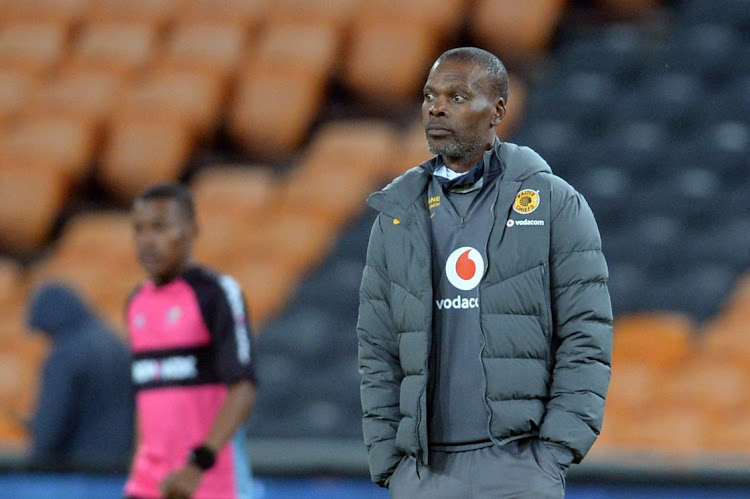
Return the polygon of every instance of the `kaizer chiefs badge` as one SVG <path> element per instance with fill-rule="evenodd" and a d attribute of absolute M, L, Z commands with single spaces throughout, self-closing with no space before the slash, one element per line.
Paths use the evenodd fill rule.
<path fill-rule="evenodd" d="M 521 214 L 528 214 L 534 211 L 539 206 L 540 198 L 538 192 L 530 189 L 525 189 L 518 192 L 513 205 L 513 210 Z"/>

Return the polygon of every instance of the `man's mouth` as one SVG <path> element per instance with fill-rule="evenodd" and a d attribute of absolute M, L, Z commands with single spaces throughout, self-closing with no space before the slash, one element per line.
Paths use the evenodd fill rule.
<path fill-rule="evenodd" d="M 428 126 L 426 130 L 427 134 L 431 136 L 437 137 L 449 135 L 453 133 L 450 129 L 444 127 L 438 126 Z"/>

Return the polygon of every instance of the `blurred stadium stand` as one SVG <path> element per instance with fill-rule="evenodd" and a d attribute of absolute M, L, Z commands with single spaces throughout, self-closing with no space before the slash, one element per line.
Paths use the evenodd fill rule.
<path fill-rule="evenodd" d="M 471 44 L 492 50 L 507 62 L 512 78 L 508 115 L 499 132 L 502 138 L 533 147 L 586 196 L 598 218 L 611 275 L 611 293 L 616 316 L 613 375 L 603 434 L 584 465 L 571 471 L 571 480 L 600 478 L 615 470 L 660 470 L 721 478 L 746 466 L 750 456 L 750 177 L 750 5 L 747 0 L 334 0 L 321 9 L 317 0 L 0 0 L 0 408 L 0 454 L 21 457 L 28 439 L 21 420 L 34 404 L 36 373 L 46 346 L 27 334 L 21 320 L 27 289 L 46 279 L 67 278 L 123 332 L 122 308 L 129 291 L 142 278 L 132 251 L 127 208 L 135 193 L 150 182 L 173 179 L 188 183 L 196 197 L 203 232 L 196 249 L 199 259 L 238 278 L 246 291 L 258 339 L 259 396 L 249 435 L 256 444 L 252 460 L 261 472 L 363 473 L 355 328 L 359 283 L 373 213 L 364 208 L 367 194 L 428 157 L 418 116 L 420 90 L 430 64 L 445 48 Z"/>

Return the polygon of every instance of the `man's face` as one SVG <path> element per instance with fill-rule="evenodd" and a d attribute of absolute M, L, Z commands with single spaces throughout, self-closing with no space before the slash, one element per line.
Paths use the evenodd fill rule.
<path fill-rule="evenodd" d="M 195 234 L 195 227 L 186 214 L 182 212 L 180 204 L 176 200 L 169 198 L 157 199 L 137 200 L 133 207 L 133 219 L 136 247 L 139 260 L 143 267 L 157 284 L 165 283 L 176 277 L 184 268 L 191 258 L 192 244 Z"/>
<path fill-rule="evenodd" d="M 499 123 L 504 112 L 504 102 L 500 97 L 493 98 L 484 70 L 471 62 L 447 60 L 432 68 L 424 88 L 424 98 L 422 106 L 422 114 L 428 147 L 432 153 L 456 160 L 473 158 L 481 154 L 491 146 L 495 135 L 495 128 Z"/>

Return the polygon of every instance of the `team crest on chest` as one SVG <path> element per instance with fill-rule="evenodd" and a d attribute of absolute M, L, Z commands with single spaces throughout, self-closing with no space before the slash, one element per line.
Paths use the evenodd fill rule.
<path fill-rule="evenodd" d="M 540 197 L 538 192 L 530 189 L 524 189 L 517 193 L 513 206 L 514 211 L 520 214 L 529 214 L 536 210 L 540 203 Z"/>

